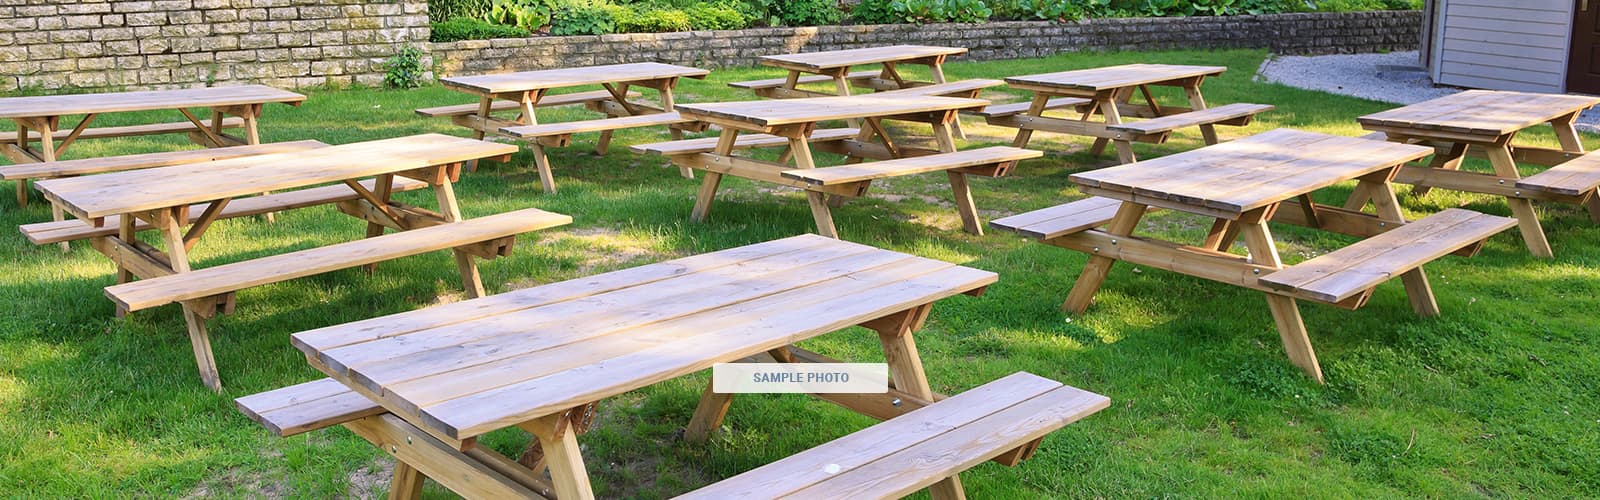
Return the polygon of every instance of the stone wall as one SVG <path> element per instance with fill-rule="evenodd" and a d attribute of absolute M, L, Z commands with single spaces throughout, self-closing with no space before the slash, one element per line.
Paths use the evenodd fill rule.
<path fill-rule="evenodd" d="M 443 75 L 538 69 L 569 66 L 644 61 L 654 61 L 711 67 L 754 65 L 761 55 L 856 48 L 907 43 L 969 47 L 969 61 L 1045 56 L 1063 52 L 1126 50 L 1234 48 L 1267 48 L 1276 53 L 1295 54 L 1357 53 L 1416 49 L 1422 17 L 1420 11 L 1387 11 L 1381 12 L 1289 14 L 1224 17 L 1097 19 L 1073 23 L 1031 22 L 1000 22 L 977 24 L 880 25 L 753 29 L 748 30 L 479 40 L 432 44 L 432 53 Z"/>
<path fill-rule="evenodd" d="M 382 83 L 382 62 L 407 44 L 426 45 L 429 33 L 426 0 L 0 0 L 0 92 L 24 88 L 128 88 L 149 89 L 199 86 L 218 82 L 249 81 L 284 87 Z"/>

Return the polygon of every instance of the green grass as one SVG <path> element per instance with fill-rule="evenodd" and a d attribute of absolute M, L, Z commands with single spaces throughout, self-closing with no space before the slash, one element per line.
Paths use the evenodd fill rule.
<path fill-rule="evenodd" d="M 894 179 L 835 213 L 844 239 L 997 271 L 1002 279 L 982 298 L 958 297 L 939 303 L 918 342 L 935 390 L 953 394 L 1022 369 L 1111 396 L 1113 407 L 1050 436 L 1035 459 L 1014 469 L 984 464 L 963 476 L 974 498 L 1207 496 L 1283 497 L 1468 496 L 1591 497 L 1600 494 L 1600 343 L 1592 338 L 1600 305 L 1600 231 L 1576 206 L 1541 206 L 1556 259 L 1532 259 L 1513 230 L 1495 237 L 1476 258 L 1447 257 L 1429 266 L 1443 318 L 1414 317 L 1399 283 L 1383 284 L 1366 308 L 1353 312 L 1311 304 L 1301 306 L 1329 383 L 1318 387 L 1287 362 L 1260 293 L 1156 270 L 1118 265 L 1087 315 L 1069 317 L 1056 310 L 1086 257 L 1003 233 L 977 237 L 961 233 L 942 175 Z M 100 289 L 112 283 L 113 266 L 81 243 L 69 254 L 0 235 L 0 299 L 8 308 L 0 318 L 0 492 L 27 497 L 226 495 L 375 496 L 386 490 L 388 458 L 341 427 L 276 439 L 233 409 L 231 399 L 319 377 L 286 340 L 291 333 L 460 299 L 459 283 L 448 254 L 435 253 L 382 264 L 374 275 L 349 270 L 242 291 L 237 313 L 211 322 L 226 391 L 213 395 L 199 384 L 178 311 L 171 306 L 116 320 Z M 666 139 L 663 130 L 622 132 L 605 158 L 592 156 L 593 134 L 552 153 L 560 194 L 541 195 L 527 155 L 465 175 L 457 189 L 468 217 L 532 206 L 574 216 L 572 226 L 523 236 L 514 256 L 482 264 L 484 282 L 497 292 L 809 232 L 813 224 L 801 195 L 730 179 L 707 224 L 686 220 L 698 182 L 681 179 L 661 159 L 627 153 L 626 144 Z M 687 444 L 676 438 L 704 384 L 703 373 L 604 401 L 597 429 L 581 439 L 597 493 L 605 497 L 666 497 L 754 467 L 869 425 L 869 419 L 799 396 L 740 396 L 722 433 L 708 445 Z M 1071 54 L 1043 59 L 949 65 L 953 78 L 1005 76 L 1134 62 L 1227 65 L 1232 70 L 1205 86 L 1211 103 L 1260 102 L 1279 106 L 1247 129 L 1223 129 L 1226 138 L 1287 126 L 1351 136 L 1361 133 L 1353 119 L 1389 105 L 1251 81 L 1262 51 Z M 463 133 L 443 121 L 415 117 L 412 108 L 466 102 L 465 96 L 432 86 L 411 91 L 313 91 L 303 108 L 268 107 L 263 135 L 269 142 L 310 138 L 338 144 L 426 132 Z M 200 267 L 357 238 L 364 226 L 326 206 L 282 214 L 275 225 L 248 218 L 221 222 L 193 254 Z M 1041 133 L 1033 144 L 1049 152 L 1006 178 L 975 181 L 975 199 L 987 218 L 1045 207 L 1082 197 L 1066 176 L 1110 163 L 1082 153 L 1089 140 Z M 767 69 L 729 69 L 681 86 L 679 102 L 748 99 L 725 82 L 778 75 Z M 1457 206 L 1509 216 L 1505 203 L 1490 197 L 1437 191 L 1425 198 L 1401 197 L 1411 217 Z M 874 337 L 857 328 L 808 342 L 806 347 L 847 360 L 881 360 Z M 1284 257 L 1293 263 L 1348 243 L 1350 238 L 1276 226 Z M 181 146 L 181 137 L 83 141 L 69 158 L 165 150 Z M 1145 227 L 1156 236 L 1194 240 L 1204 234 L 1204 220 L 1157 213 Z M 7 187 L 0 199 L 0 227 L 49 219 L 43 202 L 18 211 Z M 1145 158 L 1197 148 L 1200 138 L 1192 130 L 1163 145 L 1135 145 Z M 968 120 L 969 146 L 1008 143 L 1011 132 Z M 526 437 L 504 430 L 484 442 L 512 454 Z M 97 125 L 177 117 L 107 115 Z M 1522 139 L 1554 146 L 1553 134 L 1533 131 Z M 431 195 L 406 192 L 406 201 L 431 207 Z M 1318 194 L 1326 201 L 1341 200 L 1349 185 Z M 547 121 L 581 116 L 572 109 L 543 116 Z"/>

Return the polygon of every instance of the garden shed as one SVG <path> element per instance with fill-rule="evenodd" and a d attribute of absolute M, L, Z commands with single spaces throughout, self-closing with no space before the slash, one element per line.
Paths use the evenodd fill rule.
<path fill-rule="evenodd" d="M 1600 10 L 1600 0 L 1429 0 L 1425 11 L 1422 47 L 1423 62 L 1435 83 L 1472 88 L 1542 92 L 1600 93 L 1600 54 L 1593 49 L 1600 43 L 1595 21 Z"/>

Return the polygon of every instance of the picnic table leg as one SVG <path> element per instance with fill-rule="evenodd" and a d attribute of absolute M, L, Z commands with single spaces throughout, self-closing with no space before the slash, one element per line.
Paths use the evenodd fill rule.
<path fill-rule="evenodd" d="M 698 222 L 704 222 L 707 218 L 719 186 L 722 173 L 707 171 L 702 180 L 702 184 L 698 191 L 696 201 L 691 212 L 691 221 Z M 731 156 L 739 131 L 732 128 L 724 128 L 720 136 L 714 151 L 716 155 L 724 157 Z"/>
<path fill-rule="evenodd" d="M 1083 314 L 1092 303 L 1094 296 L 1105 279 L 1116 259 L 1093 254 L 1089 259 L 1061 308 L 1062 310 L 1076 314 Z M 1106 228 L 1107 233 L 1116 236 L 1129 236 L 1147 210 L 1147 205 L 1133 202 L 1123 202 L 1115 215 Z"/>
<path fill-rule="evenodd" d="M 220 378 L 211 346 L 205 317 L 201 315 L 188 304 L 181 304 L 184 318 L 193 349 L 198 370 L 205 386 L 214 392 L 221 392 Z M 187 249 L 182 231 L 183 220 L 178 217 L 178 209 L 166 209 L 153 212 L 150 222 L 153 227 L 159 231 L 166 249 L 167 259 L 174 273 L 185 273 L 191 270 L 187 256 Z M 122 217 L 132 218 L 132 214 L 126 214 Z"/>
<path fill-rule="evenodd" d="M 1540 258 L 1553 258 L 1553 252 L 1543 232 L 1537 213 L 1529 199 L 1516 197 L 1506 197 L 1507 202 L 1519 222 L 1519 229 L 1531 254 Z M 1485 148 L 1497 176 L 1506 179 L 1520 179 L 1520 175 L 1517 171 L 1515 161 L 1508 146 L 1509 137 L 1500 143 Z"/>
<path fill-rule="evenodd" d="M 571 412 L 564 412 L 554 415 L 542 417 L 519 426 L 534 435 L 540 445 L 557 497 L 562 500 L 589 499 L 595 498 L 580 453 L 580 449 L 576 441 L 576 432 L 570 419 Z"/>
<path fill-rule="evenodd" d="M 673 93 L 673 89 L 677 80 L 674 78 L 663 84 L 658 90 L 664 112 L 671 112 L 675 110 L 675 99 Z M 694 170 L 686 166 L 678 165 L 680 174 L 683 178 L 690 179 L 694 179 Z M 683 132 L 681 129 L 669 127 L 669 133 L 673 141 L 682 140 Z"/>
<path fill-rule="evenodd" d="M 1099 109 L 1104 117 L 1106 124 L 1120 124 L 1121 120 L 1119 105 L 1127 103 L 1131 100 L 1133 88 L 1122 88 L 1112 92 L 1109 99 L 1102 100 L 1097 96 L 1096 100 L 1100 102 Z M 1090 150 L 1090 156 L 1100 156 L 1111 139 L 1103 138 L 1096 138 Z"/>
<path fill-rule="evenodd" d="M 462 279 L 465 292 L 468 298 L 479 298 L 486 294 L 479 271 L 471 254 L 459 249 L 452 249 Z M 446 222 L 459 222 L 463 219 L 456 196 L 453 190 L 453 184 L 447 179 L 434 187 L 436 197 L 440 211 Z M 449 167 L 438 167 L 442 169 Z"/>
<path fill-rule="evenodd" d="M 50 117 L 35 121 L 35 127 L 40 135 L 40 144 L 39 157 L 45 162 L 52 162 L 57 161 L 57 151 L 54 140 L 54 128 L 52 124 L 57 117 Z M 59 204 L 51 203 L 52 220 L 57 221 L 65 221 L 65 214 L 63 209 Z M 19 204 L 25 207 L 25 203 L 27 195 L 25 181 L 19 181 Z M 57 244 L 63 253 L 71 251 L 69 242 L 64 241 Z M 19 137 L 24 137 L 27 130 L 23 130 Z M 26 145 L 26 139 L 19 139 L 24 146 Z"/>
<path fill-rule="evenodd" d="M 733 394 L 729 393 L 718 393 L 713 390 L 714 382 L 709 380 L 689 423 L 686 427 L 684 437 L 686 441 L 697 443 L 704 442 L 715 431 L 720 427 L 731 405 Z"/>
<path fill-rule="evenodd" d="M 1227 219 L 1219 218 L 1214 221 L 1202 246 L 1206 248 L 1224 252 L 1228 250 L 1238 238 L 1238 232 L 1239 228 L 1237 224 Z"/>
<path fill-rule="evenodd" d="M 375 177 L 375 190 L 374 194 L 379 201 L 386 205 L 391 199 L 394 174 L 382 174 Z M 385 226 L 376 222 L 369 222 L 366 227 L 365 238 L 373 238 L 383 235 L 385 231 Z M 376 271 L 378 263 L 374 262 L 363 266 L 366 272 L 370 274 Z M 384 207 L 376 206 L 374 208 L 382 209 Z"/>
<path fill-rule="evenodd" d="M 945 170 L 952 189 L 953 198 L 963 225 L 963 230 L 967 233 L 980 236 L 984 234 L 979 215 L 975 206 L 966 174 L 955 170 Z M 933 124 L 934 137 L 941 153 L 949 153 L 957 151 L 953 131 L 946 121 Z M 950 120 L 956 120 L 954 112 L 949 112 Z"/>
<path fill-rule="evenodd" d="M 1296 301 L 1292 298 L 1271 293 L 1264 293 L 1281 340 L 1292 363 L 1299 367 L 1320 385 L 1325 382 Z M 1266 222 L 1275 206 L 1266 209 L 1258 209 L 1256 215 L 1247 220 L 1236 222 L 1240 226 L 1240 232 L 1255 264 L 1276 268 L 1283 267 Z"/>
<path fill-rule="evenodd" d="M 1370 174 L 1359 182 L 1367 187 L 1366 191 L 1373 194 L 1372 199 L 1376 213 L 1381 219 L 1406 221 L 1391 185 L 1387 181 L 1399 167 L 1393 171 Z M 1409 300 L 1415 313 L 1424 317 L 1438 317 L 1441 313 L 1423 267 L 1418 267 L 1410 271 L 1403 273 L 1401 277 Z"/>
<path fill-rule="evenodd" d="M 474 130 L 473 135 L 474 139 L 483 140 L 487 132 L 483 129 L 488 126 L 494 98 L 492 95 L 481 96 L 477 114 L 479 121 L 478 125 Z"/>
<path fill-rule="evenodd" d="M 941 56 L 937 61 L 929 65 L 932 81 L 936 84 L 942 84 L 947 82 L 946 77 L 942 69 L 942 63 L 943 57 Z M 954 136 L 965 141 L 967 137 L 962 127 L 958 117 L 951 125 Z"/>
<path fill-rule="evenodd" d="M 895 389 L 929 401 L 934 400 L 934 394 L 929 383 L 917 349 L 913 334 L 924 326 L 932 304 L 924 304 L 900 313 L 862 324 L 878 333 L 893 384 Z M 930 496 L 938 500 L 966 498 L 958 475 L 953 475 L 948 478 L 929 487 Z"/>
<path fill-rule="evenodd" d="M 1102 102 L 1101 109 L 1106 124 L 1119 124 L 1123 122 L 1117 104 L 1131 94 L 1131 90 L 1123 93 L 1123 97 L 1118 99 L 1117 102 L 1107 101 Z M 1118 139 L 1113 141 L 1117 150 L 1119 162 L 1125 164 L 1137 162 L 1130 140 Z M 1097 148 L 1090 154 L 1098 156 L 1103 148 L 1103 142 L 1108 139 L 1101 138 L 1096 140 Z"/>
<path fill-rule="evenodd" d="M 1458 170 L 1466 156 L 1468 145 L 1464 143 L 1452 143 L 1447 151 L 1443 153 L 1436 153 L 1427 167 L 1448 170 Z M 1413 196 L 1424 196 L 1430 192 L 1433 187 L 1425 185 L 1415 185 L 1410 192 Z"/>
<path fill-rule="evenodd" d="M 1041 117 L 1048 103 L 1049 94 L 1036 91 L 1026 115 L 1032 117 Z M 1013 147 L 1022 148 L 1027 147 L 1032 135 L 1033 130 L 1019 127 L 1012 144 Z"/>
<path fill-rule="evenodd" d="M 413 500 L 421 498 L 422 489 L 426 476 L 406 462 L 396 460 L 390 485 L 388 499 L 393 500 Z"/>
<path fill-rule="evenodd" d="M 1184 89 L 1191 108 L 1194 112 L 1208 108 L 1200 88 L 1200 81 L 1198 78 L 1194 83 L 1185 86 Z M 1208 145 L 1214 145 L 1219 143 L 1219 139 L 1214 124 L 1207 124 L 1199 125 L 1203 137 L 1204 143 Z"/>

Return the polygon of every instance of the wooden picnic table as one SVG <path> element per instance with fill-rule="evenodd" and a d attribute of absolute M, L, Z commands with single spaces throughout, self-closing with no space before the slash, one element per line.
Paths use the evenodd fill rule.
<path fill-rule="evenodd" d="M 478 104 L 419 109 L 418 113 L 425 116 L 449 116 L 455 124 L 473 130 L 474 137 L 480 139 L 491 133 L 529 140 L 544 190 L 553 193 L 555 188 L 544 146 L 565 146 L 574 132 L 600 132 L 596 153 L 605 154 L 614 130 L 653 125 L 671 125 L 674 139 L 680 138 L 682 130 L 700 131 L 702 127 L 684 120 L 676 120 L 673 90 L 680 78 L 704 79 L 709 70 L 668 64 L 650 62 L 605 65 L 443 78 L 439 80 L 445 87 L 479 97 Z M 557 129 L 541 128 L 535 113 L 535 108 L 580 104 L 605 115 L 607 119 L 561 123 L 568 126 Z M 654 104 L 633 99 L 638 94 L 629 90 L 635 86 L 657 90 L 659 102 Z M 551 95 L 550 90 L 598 85 L 604 90 Z M 516 111 L 515 119 L 495 119 L 492 114 L 500 111 Z"/>
<path fill-rule="evenodd" d="M 1062 307 L 1077 314 L 1086 311 L 1114 263 L 1120 260 L 1265 292 L 1268 305 L 1291 361 L 1320 383 L 1323 378 L 1295 300 L 1304 299 L 1352 309 L 1362 306 L 1378 283 L 1400 275 L 1415 312 L 1433 317 L 1440 313 L 1421 265 L 1450 252 L 1472 253 L 1488 236 L 1510 227 L 1511 220 L 1457 209 L 1408 224 L 1395 200 L 1390 181 L 1402 164 L 1425 156 L 1432 151 L 1423 147 L 1281 129 L 1214 146 L 1122 166 L 1074 174 L 1069 178 L 1093 198 L 993 221 L 992 226 L 1039 238 L 1044 243 L 1084 252 L 1091 256 Z M 1293 266 L 1284 265 L 1267 222 L 1295 224 L 1365 238 L 1358 243 Z M 1146 212 L 1158 208 L 1195 214 L 1215 219 L 1204 241 L 1198 245 L 1133 234 Z M 1312 192 L 1352 179 L 1376 200 L 1373 214 L 1313 202 Z M 1228 253 L 1234 242 L 1242 237 L 1248 256 Z"/>
<path fill-rule="evenodd" d="M 1600 97 L 1496 91 L 1472 90 L 1357 118 L 1364 128 L 1381 133 L 1388 141 L 1423 144 L 1436 147 L 1438 151 L 1427 166 L 1409 166 L 1401 170 L 1395 181 L 1414 185 L 1413 194 L 1426 194 L 1432 187 L 1504 196 L 1518 221 L 1520 232 L 1530 252 L 1535 256 L 1549 258 L 1553 255 L 1531 200 L 1586 204 L 1592 218 L 1600 222 L 1600 199 L 1593 196 L 1593 185 L 1576 194 L 1553 192 L 1524 184 L 1517 168 L 1518 162 L 1546 166 L 1557 166 L 1584 155 L 1584 149 L 1574 125 L 1578 114 L 1600 103 Z M 1560 149 L 1553 149 L 1517 145 L 1512 142 L 1519 132 L 1543 124 L 1551 125 L 1560 143 Z M 1486 155 L 1493 168 L 1493 173 L 1460 171 L 1461 162 L 1470 154 Z M 1351 198 L 1349 208 L 1368 202 L 1367 192 Z"/>
<path fill-rule="evenodd" d="M 118 232 L 94 237 L 92 246 L 117 264 L 117 284 L 106 291 L 119 304 L 118 313 L 180 301 L 203 377 L 214 390 L 219 386 L 204 319 L 232 309 L 232 290 L 340 268 L 371 264 L 379 260 L 472 243 L 488 237 L 452 242 L 447 230 L 466 227 L 452 186 L 464 162 L 513 154 L 516 147 L 434 133 L 326 147 L 288 153 L 268 154 L 165 167 L 41 181 L 37 185 L 46 198 L 93 228 L 115 223 Z M 188 254 L 217 219 L 224 217 L 234 199 L 245 205 L 259 199 L 283 198 L 282 207 L 293 208 L 317 204 L 300 194 L 322 191 L 326 188 L 248 197 L 266 191 L 292 190 L 330 183 L 341 183 L 356 194 L 324 199 L 322 203 L 341 201 L 341 211 L 368 221 L 366 245 L 326 247 L 297 253 L 290 259 L 259 258 L 262 267 L 239 263 L 225 265 L 226 273 L 191 269 Z M 471 254 L 458 248 L 456 261 L 469 297 L 485 293 L 472 255 L 488 258 L 509 251 L 501 244 Z M 392 201 L 389 196 L 408 179 L 431 185 L 438 202 L 437 212 Z M 430 238 L 395 239 L 384 235 L 384 229 L 430 231 Z M 158 231 L 164 250 L 144 243 L 135 236 L 141 229 Z M 522 226 L 511 225 L 492 229 L 497 239 Z M 203 210 L 197 217 L 190 211 Z"/>
<path fill-rule="evenodd" d="M 752 359 L 785 362 L 838 362 L 793 344 L 859 324 L 877 332 L 895 386 L 884 394 L 816 394 L 820 398 L 881 420 L 900 416 L 939 398 L 930 387 L 913 338 L 936 301 L 959 294 L 977 295 L 998 278 L 994 273 L 808 234 L 369 320 L 296 333 L 290 339 L 314 367 L 377 406 L 363 411 L 361 402 L 338 403 L 325 418 L 286 417 L 294 419 L 338 422 L 358 416 L 344 425 L 398 458 L 391 490 L 401 498 L 413 498 L 426 476 L 468 498 L 594 498 L 575 435 L 589 427 L 595 404 L 606 398 L 711 368 L 714 364 Z M 519 426 L 535 436 L 537 461 L 519 464 L 476 443 L 483 434 Z M 687 429 L 690 440 L 702 440 L 720 425 L 734 395 L 712 392 L 709 386 Z M 300 393 L 301 401 L 338 397 L 335 388 L 321 388 L 316 395 Z M 279 406 L 240 399 L 241 408 Z M 537 462 L 549 467 L 548 483 L 538 472 Z"/>
<path fill-rule="evenodd" d="M 9 119 L 16 123 L 16 131 L 0 133 L 0 152 L 17 164 L 57 161 L 78 139 L 121 137 L 187 132 L 192 141 L 205 147 L 219 147 L 260 144 L 258 123 L 263 107 L 271 102 L 298 106 L 307 98 L 303 95 L 261 85 L 243 85 L 188 89 L 0 98 L 0 119 Z M 109 127 L 90 127 L 99 114 L 147 111 L 152 110 L 177 110 L 186 118 L 185 122 Z M 82 114 L 81 119 L 64 137 L 60 136 L 60 118 Z M 18 180 L 17 197 L 19 207 L 27 204 L 27 180 Z M 210 120 L 201 120 L 191 108 L 210 108 Z M 224 133 L 225 128 L 243 127 L 245 134 L 243 138 Z"/>
<path fill-rule="evenodd" d="M 916 45 L 895 45 L 878 47 L 762 56 L 759 64 L 788 70 L 786 78 L 731 83 L 733 87 L 750 89 L 759 96 L 771 98 L 801 98 L 851 95 L 851 85 L 876 90 L 891 90 L 947 83 L 942 67 L 947 57 L 968 53 L 968 48 Z M 930 81 L 913 80 L 900 73 L 898 65 L 920 65 L 929 68 Z M 833 82 L 835 90 L 832 94 L 799 88 L 804 84 Z M 865 65 L 880 65 L 880 70 L 852 72 L 851 68 Z M 958 121 L 951 126 L 956 137 L 964 137 Z M 850 120 L 850 126 L 859 127 L 858 121 Z"/>
<path fill-rule="evenodd" d="M 1019 129 L 1013 141 L 1014 147 L 1027 147 L 1035 130 L 1095 137 L 1090 154 L 1100 155 L 1108 143 L 1115 145 L 1120 163 L 1133 163 L 1136 159 L 1131 144 L 1137 142 L 1163 143 L 1174 129 L 1199 126 L 1207 145 L 1218 143 L 1215 125 L 1246 125 L 1255 114 L 1272 108 L 1271 106 L 1239 103 L 1217 108 L 1209 108 L 1200 89 L 1205 79 L 1225 72 L 1227 67 L 1154 64 L 1129 64 L 1124 65 L 1005 78 L 1009 87 L 1033 92 L 1030 102 L 995 106 L 981 113 L 989 124 Z M 1181 88 L 1187 97 L 1189 106 L 1162 106 L 1149 91 L 1152 86 Z M 1045 113 L 1064 109 L 1070 116 L 1052 118 Z M 1145 104 L 1132 104 L 1135 91 L 1142 95 Z M 1148 118 L 1144 121 L 1124 122 L 1128 117 Z"/>
<path fill-rule="evenodd" d="M 705 221 L 724 174 L 804 189 L 820 235 L 839 237 L 830 210 L 846 197 L 862 197 L 873 179 L 943 170 L 949 173 L 956 204 L 966 231 L 981 235 L 982 231 L 964 174 L 969 173 L 992 176 L 1003 175 L 1018 159 L 1037 157 L 1041 153 L 1011 148 L 991 148 L 957 153 L 951 126 L 960 110 L 978 109 L 988 104 L 986 100 L 897 94 L 692 104 L 680 105 L 679 112 L 695 120 L 722 126 L 722 133 L 711 151 L 669 156 L 677 165 L 706 171 L 691 214 L 692 221 Z M 930 123 L 938 150 L 900 144 L 889 135 L 882 122 L 893 120 Z M 777 162 L 734 156 L 741 133 L 780 138 L 775 144 L 786 148 Z M 820 121 L 858 118 L 866 123 L 853 138 L 814 139 Z M 862 159 L 887 160 L 865 164 L 818 168 L 812 149 L 848 155 L 853 163 Z"/>

